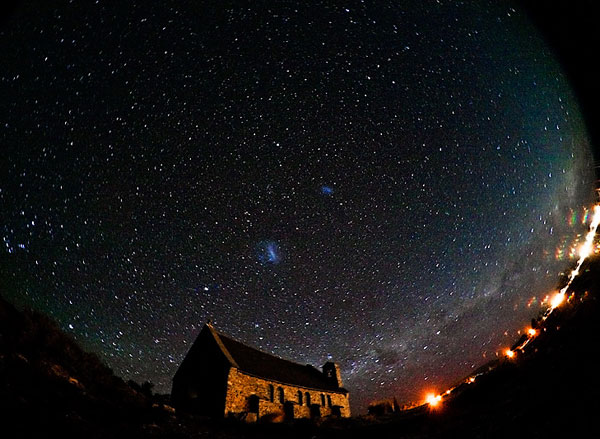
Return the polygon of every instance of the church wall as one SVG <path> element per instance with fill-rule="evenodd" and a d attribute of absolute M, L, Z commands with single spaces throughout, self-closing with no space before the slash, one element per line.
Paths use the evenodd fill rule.
<path fill-rule="evenodd" d="M 311 405 L 316 405 L 321 407 L 312 409 L 319 411 L 321 418 L 332 415 L 332 409 L 328 405 L 328 395 L 331 400 L 331 406 L 340 406 L 339 410 L 342 417 L 350 417 L 349 399 L 347 395 L 285 384 L 253 376 L 242 372 L 235 368 L 231 368 L 227 380 L 227 394 L 225 400 L 225 415 L 248 413 L 253 409 L 258 409 L 258 419 L 268 415 L 276 419 L 285 417 L 284 404 L 280 403 L 279 389 L 282 389 L 284 403 L 289 401 L 288 405 L 293 409 L 294 418 L 310 418 L 310 408 L 306 401 L 306 392 L 310 393 Z M 250 395 L 256 395 L 257 399 L 255 403 L 258 407 L 251 407 Z M 299 404 L 298 391 L 302 391 L 302 405 Z M 325 406 L 321 406 L 321 393 L 325 398 Z M 270 385 L 273 385 L 273 401 L 271 401 L 271 394 Z"/>

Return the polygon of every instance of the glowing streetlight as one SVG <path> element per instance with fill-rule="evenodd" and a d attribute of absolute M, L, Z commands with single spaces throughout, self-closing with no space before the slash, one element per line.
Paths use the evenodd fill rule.
<path fill-rule="evenodd" d="M 432 393 L 430 393 L 426 395 L 425 402 L 430 405 L 429 406 L 433 408 L 439 405 L 441 401 L 442 397 L 441 395 L 436 395 Z"/>
<path fill-rule="evenodd" d="M 550 301 L 550 305 L 552 310 L 556 308 L 562 304 L 564 302 L 565 298 L 565 292 L 562 291 L 555 294 Z"/>
<path fill-rule="evenodd" d="M 515 357 L 515 355 L 516 355 L 514 351 L 509 349 L 506 349 L 505 351 L 505 355 L 506 357 L 511 359 Z"/>

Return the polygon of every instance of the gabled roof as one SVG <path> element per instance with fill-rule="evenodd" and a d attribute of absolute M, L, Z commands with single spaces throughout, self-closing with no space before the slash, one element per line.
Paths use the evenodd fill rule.
<path fill-rule="evenodd" d="M 232 366 L 244 372 L 258 377 L 283 383 L 321 390 L 341 392 L 346 393 L 345 389 L 339 387 L 325 376 L 321 371 L 310 365 L 303 365 L 277 357 L 246 345 L 216 331 L 212 325 L 208 324 L 204 327 L 210 330 L 217 344 Z"/>

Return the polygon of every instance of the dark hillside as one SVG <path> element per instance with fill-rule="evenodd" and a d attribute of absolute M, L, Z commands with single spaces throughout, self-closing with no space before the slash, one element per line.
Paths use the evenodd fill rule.
<path fill-rule="evenodd" d="M 132 422 L 139 421 L 147 404 L 145 397 L 128 386 L 100 361 L 97 356 L 83 351 L 73 339 L 59 329 L 53 321 L 41 314 L 28 311 L 20 312 L 0 297 L 0 411 L 9 424 L 14 424 L 22 434 L 55 431 L 69 432 L 76 436 L 85 434 L 94 437 L 104 437 L 115 427 L 121 428 Z"/>

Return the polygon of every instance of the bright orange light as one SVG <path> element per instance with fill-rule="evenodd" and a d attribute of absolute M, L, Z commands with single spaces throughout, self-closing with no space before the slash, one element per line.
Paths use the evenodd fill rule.
<path fill-rule="evenodd" d="M 591 240 L 586 240 L 584 244 L 583 244 L 579 247 L 578 252 L 580 258 L 586 258 L 593 252 L 594 246 L 593 240 L 589 239 Z"/>
<path fill-rule="evenodd" d="M 441 401 L 442 397 L 441 395 L 436 395 L 432 393 L 430 393 L 426 395 L 425 402 L 431 406 L 431 407 L 435 407 L 439 405 Z"/>
<path fill-rule="evenodd" d="M 515 352 L 509 349 L 506 349 L 505 352 L 506 357 L 510 358 L 514 358 L 515 354 Z"/>
<path fill-rule="evenodd" d="M 552 309 L 554 309 L 561 305 L 564 302 L 565 298 L 565 293 L 561 291 L 553 296 L 550 301 L 550 305 Z"/>
<path fill-rule="evenodd" d="M 579 270 L 587 257 L 593 252 L 595 235 L 600 224 L 600 204 L 596 204 L 593 209 L 593 215 L 589 230 L 586 235 L 584 244 L 578 249 L 579 257 L 576 268 L 571 273 L 567 283 L 558 294 L 552 300 L 552 310 L 561 304 L 564 299 L 564 295 L 575 278 L 579 274 Z"/>
<path fill-rule="evenodd" d="M 476 378 L 474 377 L 469 377 L 467 381 L 468 383 L 472 383 L 475 382 Z"/>
<path fill-rule="evenodd" d="M 533 337 L 537 335 L 537 331 L 535 329 L 531 328 L 530 327 L 527 331 L 527 332 L 529 336 Z"/>

